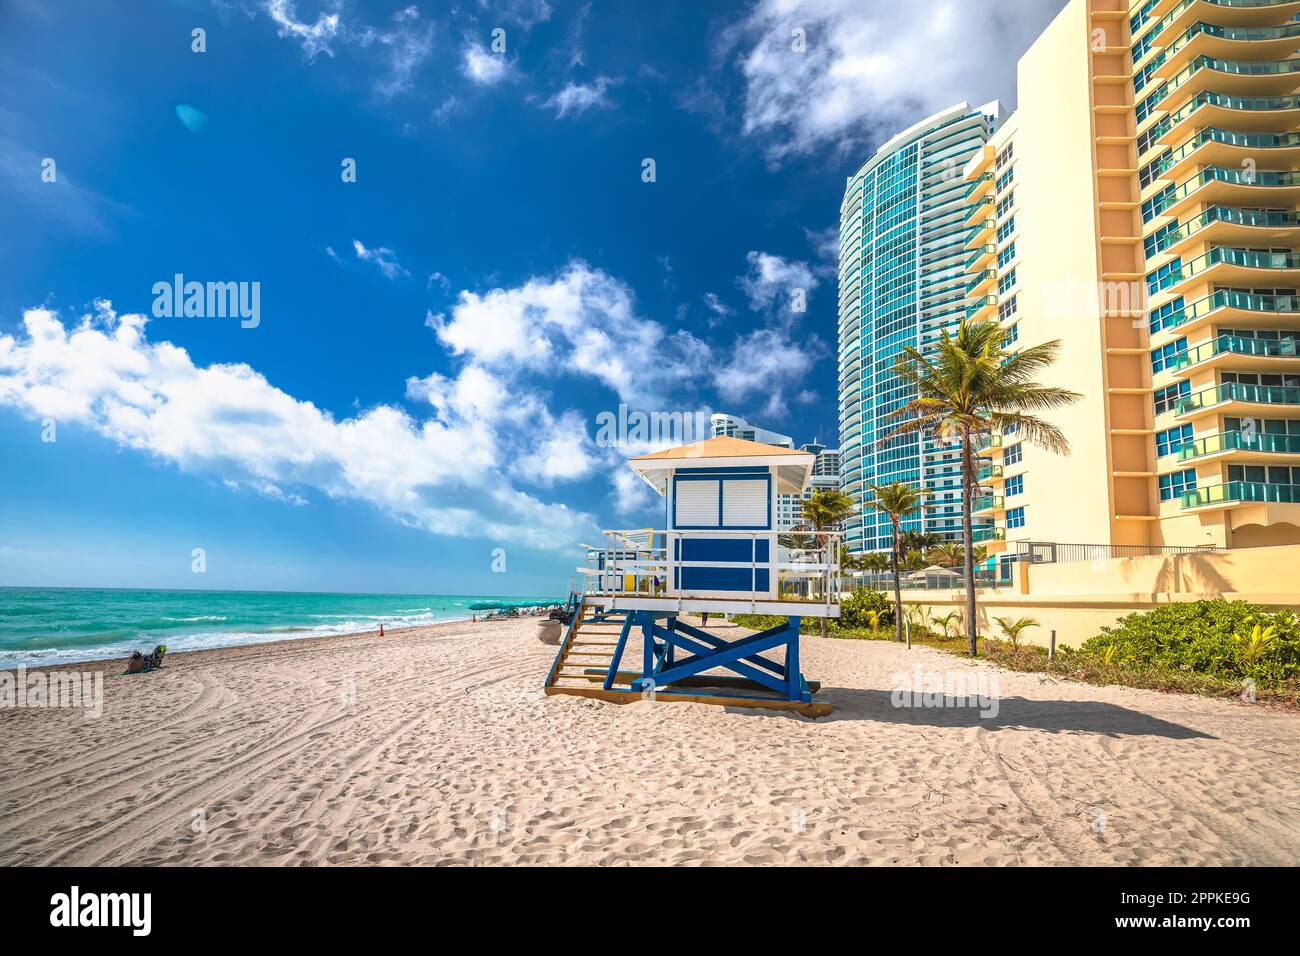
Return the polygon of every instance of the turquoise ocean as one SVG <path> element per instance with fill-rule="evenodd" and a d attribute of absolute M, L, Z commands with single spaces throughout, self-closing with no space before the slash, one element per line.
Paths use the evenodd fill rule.
<path fill-rule="evenodd" d="M 459 595 L 418 595 L 46 588 L 0 588 L 0 669 L 24 665 L 30 668 L 106 659 L 126 659 L 134 649 L 148 651 L 158 644 L 167 644 L 168 653 L 373 630 L 382 624 L 389 629 L 471 618 L 469 604 L 490 601 L 510 603 L 549 599 L 546 595 L 533 598 Z"/>

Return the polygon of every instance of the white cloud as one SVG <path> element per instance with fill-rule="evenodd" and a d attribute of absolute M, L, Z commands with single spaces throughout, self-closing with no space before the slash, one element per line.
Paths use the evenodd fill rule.
<path fill-rule="evenodd" d="M 462 52 L 461 74 L 478 85 L 487 86 L 493 85 L 507 78 L 511 71 L 511 65 L 504 55 L 492 52 L 478 42 L 467 42 Z"/>
<path fill-rule="evenodd" d="M 569 82 L 560 90 L 543 102 L 543 106 L 554 110 L 557 118 L 562 118 L 568 115 L 578 115 L 590 109 L 611 107 L 613 105 L 606 94 L 608 89 L 620 83 L 622 79 L 600 76 L 591 84 Z"/>
<path fill-rule="evenodd" d="M 339 35 L 341 0 L 336 0 L 322 4 L 328 12 L 319 13 L 314 23 L 308 23 L 298 18 L 295 0 L 265 0 L 264 8 L 269 17 L 276 23 L 278 36 L 290 37 L 300 42 L 305 56 L 312 61 L 320 52 L 332 57 L 334 53 L 331 44 Z"/>
<path fill-rule="evenodd" d="M 826 350 L 820 340 L 814 337 L 803 340 L 794 339 L 786 330 L 779 328 L 759 328 L 741 337 L 733 347 L 728 361 L 714 369 L 714 383 L 721 397 L 729 403 L 739 403 L 754 395 L 768 397 L 763 411 L 769 415 L 780 414 L 785 402 L 785 390 L 802 380 Z"/>
<path fill-rule="evenodd" d="M 706 306 L 711 314 L 707 321 L 710 327 L 716 327 L 727 317 L 733 314 L 734 310 L 724 302 L 720 298 L 715 292 L 707 292 L 703 298 Z"/>
<path fill-rule="evenodd" d="M 478 0 L 487 17 L 513 23 L 528 31 L 538 23 L 549 20 L 553 10 L 547 0 Z"/>
<path fill-rule="evenodd" d="M 794 260 L 788 260 L 781 256 L 757 251 L 751 251 L 747 253 L 748 272 L 737 281 L 746 294 L 753 310 L 764 311 L 773 308 L 789 312 L 792 303 L 794 291 L 801 288 L 807 297 L 821 283 L 807 263 Z"/>
<path fill-rule="evenodd" d="M 392 280 L 410 275 L 409 271 L 404 268 L 397 259 L 395 252 L 391 249 L 386 247 L 367 248 L 360 240 L 353 239 L 353 247 L 357 258 L 362 261 L 374 264 L 386 278 Z M 327 247 L 327 251 L 337 260 L 337 255 Z"/>
<path fill-rule="evenodd" d="M 912 0 L 905 9 L 882 0 L 760 0 L 746 18 L 729 33 L 729 42 L 745 44 L 739 63 L 745 82 L 744 131 L 764 141 L 766 154 L 773 163 L 833 146 L 842 150 L 863 149 L 938 111 L 963 100 L 978 104 L 999 97 L 1009 100 L 1014 97 L 1014 70 L 1017 57 L 1065 3 L 1058 0 Z M 806 53 L 792 50 L 792 30 L 806 30 Z"/>
<path fill-rule="evenodd" d="M 600 381 L 626 402 L 648 409 L 661 407 L 667 395 L 680 390 L 708 364 L 709 347 L 685 331 L 670 332 L 664 325 L 637 314 L 633 292 L 622 282 L 576 259 L 553 277 L 533 277 L 517 288 L 493 290 L 483 295 L 463 290 L 447 318 L 435 321 L 438 337 L 452 352 L 494 369 L 507 368 L 586 375 Z"/>
<path fill-rule="evenodd" d="M 33 417 L 51 417 L 61 425 L 77 424 L 190 472 L 209 475 L 234 486 L 294 502 L 304 500 L 301 493 L 311 488 L 332 498 L 365 501 L 408 525 L 439 534 L 490 537 L 548 550 L 582 538 L 595 527 L 589 516 L 559 504 L 549 504 L 515 487 L 507 478 L 510 457 L 525 453 L 551 460 L 533 432 L 511 427 L 511 416 L 530 408 L 484 371 L 467 369 L 454 380 L 433 376 L 410 389 L 428 399 L 434 414 L 421 420 L 392 405 L 378 405 L 344 421 L 275 387 L 246 364 L 196 365 L 186 351 L 167 342 L 149 342 L 144 315 L 115 315 L 110 303 L 99 301 L 95 313 L 69 329 L 47 308 L 27 310 L 19 336 L 0 336 L 0 402 Z M 547 466 L 559 479 L 575 473 L 579 465 L 558 459 Z"/>

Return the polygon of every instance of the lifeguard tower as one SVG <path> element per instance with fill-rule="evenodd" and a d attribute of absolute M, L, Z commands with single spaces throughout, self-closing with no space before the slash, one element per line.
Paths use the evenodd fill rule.
<path fill-rule="evenodd" d="M 605 530 L 603 546 L 588 546 L 581 593 L 572 595 L 575 612 L 545 683 L 545 693 L 583 696 L 623 703 L 644 699 L 698 702 L 794 711 L 813 717 L 830 713 L 831 705 L 813 700 L 821 684 L 806 680 L 800 670 L 799 634 L 802 617 L 839 617 L 840 576 L 838 532 L 777 531 L 777 495 L 803 493 L 815 460 L 813 454 L 729 437 L 718 437 L 629 459 L 630 467 L 665 499 L 665 529 Z M 705 612 L 717 617 L 741 612 L 784 618 L 776 626 L 742 637 L 724 637 L 734 626 L 709 631 L 681 620 L 683 615 Z"/>

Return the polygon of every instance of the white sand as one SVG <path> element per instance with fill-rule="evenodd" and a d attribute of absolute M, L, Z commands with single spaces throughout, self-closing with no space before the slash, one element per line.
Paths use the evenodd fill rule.
<path fill-rule="evenodd" d="M 541 693 L 553 651 L 533 638 L 533 621 L 439 625 L 397 634 L 335 637 L 177 655 L 153 675 L 105 677 L 106 713 L 97 721 L 67 710 L 0 710 L 0 864 L 365 864 L 369 863 L 682 864 L 792 863 L 953 864 L 1293 864 L 1300 855 L 1300 717 L 1255 705 L 1069 683 L 1001 671 L 934 651 L 874 642 L 804 639 L 804 670 L 837 709 L 824 720 L 695 704 L 639 703 L 623 706 Z M 889 704 L 892 675 L 917 665 L 941 671 L 981 668 L 1000 676 L 1001 714 L 994 722 L 959 709 L 899 710 Z"/>

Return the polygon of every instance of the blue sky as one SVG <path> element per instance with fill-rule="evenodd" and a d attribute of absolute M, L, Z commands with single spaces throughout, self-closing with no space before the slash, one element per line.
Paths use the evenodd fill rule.
<path fill-rule="evenodd" d="M 844 179 L 891 133 L 955 101 L 1011 97 L 1014 58 L 1061 4 L 1056 0 L 920 4 L 928 15 L 901 26 L 891 4 L 842 0 L 635 4 L 474 0 L 448 5 L 322 0 L 137 0 L 129 5 L 9 0 L 0 18 L 0 584 L 251 588 L 530 594 L 558 591 L 596 528 L 658 526 L 662 512 L 621 463 L 635 448 L 597 445 L 596 415 L 617 410 L 732 412 L 804 440 L 835 438 L 835 226 Z M 259 283 L 257 327 L 226 317 L 153 317 L 154 287 L 180 273 L 188 280 Z M 1006 62 L 991 62 L 981 37 L 1005 41 Z M 193 548 L 205 551 L 206 572 L 192 572 Z M 493 549 L 504 548 L 506 572 L 493 572 Z M 796 288 L 806 291 L 807 311 L 791 309 Z M 194 52 L 193 29 L 205 30 L 206 51 Z M 355 160 L 356 182 L 343 182 L 344 160 Z"/>

